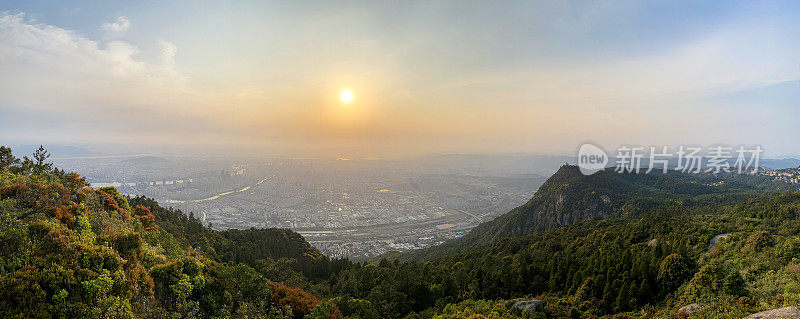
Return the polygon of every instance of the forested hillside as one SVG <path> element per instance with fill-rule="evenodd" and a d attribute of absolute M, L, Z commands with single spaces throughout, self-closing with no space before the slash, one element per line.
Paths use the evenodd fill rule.
<path fill-rule="evenodd" d="M 756 311 L 794 305 L 800 302 L 800 236 L 800 192 L 773 193 L 735 188 L 729 190 L 707 192 L 702 179 L 695 179 L 700 191 L 669 191 L 674 195 L 685 195 L 656 201 L 640 198 L 646 205 L 635 214 L 604 219 L 595 218 L 525 236 L 511 237 L 421 264 L 412 262 L 397 264 L 383 262 L 377 266 L 357 267 L 343 272 L 339 280 L 355 283 L 367 273 L 377 273 L 388 278 L 402 278 L 393 284 L 391 280 L 356 289 L 341 283 L 335 286 L 334 293 L 354 295 L 365 290 L 400 291 L 411 299 L 385 303 L 421 309 L 438 304 L 440 311 L 467 314 L 479 308 L 487 314 L 508 308 L 507 301 L 516 298 L 543 300 L 539 311 L 528 315 L 535 317 L 592 317 L 624 313 L 627 317 L 670 318 L 679 314 L 680 307 L 696 304 L 692 317 L 715 318 L 737 318 Z M 661 177 L 654 177 L 646 183 L 656 183 Z M 714 237 L 720 238 L 717 245 L 710 245 Z M 388 283 L 394 287 L 381 287 Z"/>
<path fill-rule="evenodd" d="M 431 248 L 400 255 L 400 259 L 422 261 L 442 257 L 452 253 L 464 251 L 508 237 L 517 237 L 536 233 L 582 221 L 596 218 L 627 217 L 635 217 L 672 202 L 689 203 L 695 198 L 717 194 L 745 197 L 764 190 L 786 191 L 794 189 L 791 185 L 761 176 L 734 174 L 715 175 L 705 174 L 700 176 L 671 171 L 664 174 L 659 171 L 654 171 L 647 174 L 617 173 L 610 168 L 589 176 L 582 175 L 577 166 L 564 165 L 540 187 L 532 199 L 523 205 L 493 220 L 483 223 L 462 237 Z"/>
<path fill-rule="evenodd" d="M 53 168 L 42 148 L 31 158 L 16 159 L 5 147 L 0 148 L 0 316 L 7 318 L 303 318 L 562 318 L 616 317 L 621 318 L 735 318 L 759 311 L 800 304 L 800 191 L 766 191 L 785 188 L 757 179 L 720 176 L 617 174 L 609 171 L 586 177 L 566 165 L 546 183 L 529 203 L 474 231 L 473 242 L 425 262 L 382 260 L 373 264 L 352 263 L 347 260 L 330 260 L 291 230 L 265 229 L 214 231 L 203 226 L 196 218 L 142 197 L 127 198 L 112 188 L 89 189 L 82 177 Z M 536 310 L 523 310 L 513 305 L 520 300 L 535 302 Z"/>
<path fill-rule="evenodd" d="M 301 237 L 284 230 L 258 230 L 259 237 L 284 238 L 271 245 L 271 250 L 258 256 L 272 263 L 269 273 L 257 271 L 246 264 L 226 263 L 227 257 L 217 257 L 217 253 L 228 257 L 234 244 L 223 235 L 203 227 L 197 220 L 178 211 L 163 208 L 145 198 L 127 199 L 112 188 L 92 189 L 86 187 L 85 179 L 74 173 L 64 173 L 46 162 L 47 154 L 42 148 L 31 158 L 16 159 L 7 147 L 0 149 L 0 318 L 122 318 L 147 317 L 157 318 L 264 317 L 339 317 L 339 310 L 302 289 L 289 287 L 266 276 L 287 277 L 304 269 L 292 263 L 279 263 L 282 259 L 301 260 L 299 254 L 307 253 L 295 247 L 311 247 Z M 312 249 L 315 259 L 326 260 Z"/>

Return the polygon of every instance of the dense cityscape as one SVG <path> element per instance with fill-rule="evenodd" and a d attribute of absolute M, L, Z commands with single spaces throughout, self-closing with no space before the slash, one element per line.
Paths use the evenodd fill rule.
<path fill-rule="evenodd" d="M 554 171 L 566 158 L 559 156 L 498 156 L 487 158 L 479 156 L 443 156 L 399 161 L 354 159 L 294 159 L 288 158 L 258 159 L 248 158 L 144 156 L 89 156 L 56 159 L 60 166 L 85 174 L 94 187 L 115 186 L 122 192 L 131 196 L 143 195 L 192 215 L 213 229 L 289 228 L 299 232 L 313 245 L 330 257 L 366 258 L 392 251 L 409 251 L 441 243 L 448 239 L 459 237 L 472 228 L 526 202 L 544 181 L 548 171 Z M 772 170 L 764 167 L 760 174 L 798 184 L 798 169 Z"/>
<path fill-rule="evenodd" d="M 231 159 L 208 157 L 124 156 L 59 159 L 58 164 L 86 175 L 93 187 L 114 186 L 130 196 L 143 195 L 192 215 L 214 229 L 289 228 L 299 232 L 313 245 L 330 257 L 371 257 L 390 251 L 405 251 L 418 249 L 458 237 L 479 224 L 526 202 L 543 182 L 548 166 L 556 167 L 559 158 L 553 157 L 533 168 L 510 165 L 481 166 L 483 170 L 477 170 L 467 163 L 456 162 L 451 165 L 437 165 L 436 159 L 427 162 L 339 159 L 333 160 L 311 159 Z M 495 168 L 486 172 L 486 167 Z"/>

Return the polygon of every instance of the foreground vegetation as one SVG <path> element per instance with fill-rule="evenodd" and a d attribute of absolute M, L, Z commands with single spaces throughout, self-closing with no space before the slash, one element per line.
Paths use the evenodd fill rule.
<path fill-rule="evenodd" d="M 761 310 L 800 304 L 800 193 L 756 178 L 620 175 L 581 176 L 567 165 L 543 185 L 531 202 L 484 228 L 485 238 L 468 243 L 468 247 L 430 253 L 425 261 L 408 261 L 421 255 L 364 264 L 326 258 L 293 231 L 276 229 L 212 231 L 189 214 L 160 206 L 150 198 L 127 198 L 112 188 L 90 189 L 82 177 L 53 168 L 42 148 L 31 158 L 16 159 L 5 147 L 0 148 L 0 316 L 6 318 L 47 317 L 134 318 L 287 318 L 514 318 L 607 317 L 652 318 L 736 318 Z M 543 300 L 537 311 L 523 311 L 512 306 L 515 298 Z M 525 220 L 535 213 L 538 221 L 566 220 L 577 212 L 591 213 L 548 228 Z M 679 308 L 696 303 L 695 311 L 680 313 Z M 712 237 L 729 234 L 711 247 Z"/>
<path fill-rule="evenodd" d="M 197 220 L 178 211 L 163 208 L 145 198 L 125 198 L 113 188 L 91 189 L 80 176 L 55 169 L 45 161 L 48 154 L 41 148 L 33 158 L 16 159 L 6 147 L 0 149 L 0 318 L 125 318 L 144 317 L 167 318 L 232 317 L 250 318 L 267 317 L 338 317 L 340 313 L 329 303 L 323 303 L 315 295 L 267 278 L 264 274 L 279 278 L 301 277 L 305 266 L 328 262 L 318 252 L 303 258 L 296 256 L 312 248 L 301 238 L 287 237 L 286 230 L 264 230 L 259 233 L 260 238 L 271 238 L 273 243 L 257 265 L 271 270 L 260 272 L 251 266 L 224 261 L 235 257 L 234 242 L 223 235 L 203 227 Z M 282 260 L 303 261 L 303 267 Z"/>

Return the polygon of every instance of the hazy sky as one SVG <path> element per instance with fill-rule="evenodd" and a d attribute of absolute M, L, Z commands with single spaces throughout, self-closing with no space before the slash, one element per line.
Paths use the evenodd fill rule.
<path fill-rule="evenodd" d="M 573 153 L 582 142 L 593 141 L 610 149 L 620 144 L 659 145 L 762 144 L 768 155 L 800 154 L 800 8 L 799 2 L 593 1 L 502 2 L 494 1 L 377 2 L 146 1 L 140 2 L 1 1 L 0 6 L 0 143 L 55 143 L 86 146 L 96 151 L 129 149 L 144 150 L 327 156 L 390 156 L 442 152 L 506 152 Z M 355 95 L 352 104 L 341 103 L 339 94 L 348 88 Z"/>

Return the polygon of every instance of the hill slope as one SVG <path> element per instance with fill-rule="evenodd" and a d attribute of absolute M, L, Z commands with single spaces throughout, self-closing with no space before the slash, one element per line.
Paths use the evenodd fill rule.
<path fill-rule="evenodd" d="M 154 201 L 144 198 L 127 199 L 113 188 L 91 189 L 86 187 L 85 179 L 74 173 L 66 173 L 45 162 L 47 155 L 42 149 L 31 159 L 15 159 L 8 148 L 0 147 L 0 318 L 197 318 L 259 317 L 296 318 L 309 314 L 338 317 L 338 309 L 305 291 L 278 283 L 287 277 L 308 286 L 308 280 L 300 274 L 304 269 L 317 270 L 316 264 L 327 265 L 328 260 L 297 234 L 287 230 L 254 230 L 238 236 L 213 231 L 204 227 L 195 219 L 180 212 L 158 206 Z M 234 263 L 227 256 L 243 247 L 254 247 L 249 242 L 256 242 L 261 250 L 254 250 L 252 262 Z M 291 262 L 279 263 L 275 260 L 303 260 L 303 267 Z"/>
<path fill-rule="evenodd" d="M 679 316 L 683 306 L 692 305 L 692 318 L 730 318 L 800 303 L 800 192 L 769 192 L 761 190 L 784 187 L 758 179 L 732 176 L 640 175 L 603 172 L 589 177 L 576 174 L 574 167 L 564 166 L 532 200 L 496 223 L 487 223 L 486 237 L 473 237 L 471 246 L 424 263 L 383 260 L 374 264 L 353 264 L 345 260 L 328 260 L 293 231 L 276 229 L 214 231 L 204 227 L 191 215 L 163 207 L 148 198 L 126 198 L 111 188 L 89 189 L 78 174 L 66 174 L 45 163 L 46 154 L 39 153 L 31 159 L 18 160 L 0 146 L 0 316 L 11 318 L 304 318 L 468 318 L 472 317 L 535 318 L 591 317 L 672 318 Z M 533 314 L 513 307 L 519 297 L 539 306 Z"/>
<path fill-rule="evenodd" d="M 515 237 L 538 233 L 554 228 L 585 220 L 615 217 L 632 217 L 657 208 L 679 203 L 690 203 L 695 199 L 714 194 L 728 194 L 735 197 L 746 196 L 745 192 L 757 192 L 763 189 L 768 189 L 784 191 L 794 189 L 787 184 L 776 182 L 757 176 L 740 176 L 733 174 L 715 176 L 711 175 L 703 175 L 699 176 L 670 171 L 665 174 L 654 171 L 648 174 L 616 173 L 611 168 L 589 176 L 581 174 L 577 166 L 564 165 L 545 182 L 528 202 L 493 220 L 480 224 L 461 238 L 452 240 L 431 248 L 392 256 L 404 260 L 427 260 L 470 249 L 508 237 Z"/>

